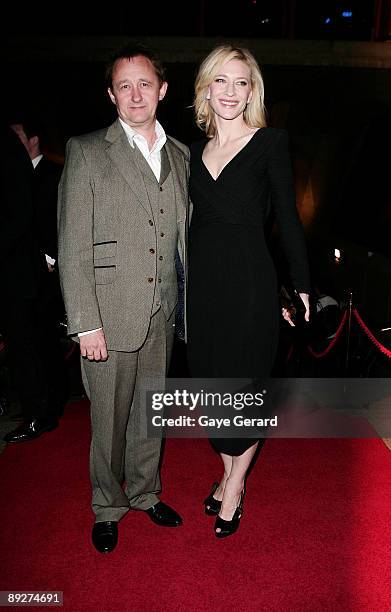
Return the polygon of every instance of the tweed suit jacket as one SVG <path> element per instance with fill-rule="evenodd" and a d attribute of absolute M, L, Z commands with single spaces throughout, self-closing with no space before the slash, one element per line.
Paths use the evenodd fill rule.
<path fill-rule="evenodd" d="M 156 228 L 152 221 L 147 185 L 142 179 L 133 151 L 118 119 L 109 128 L 70 139 L 67 145 L 66 160 L 59 188 L 58 219 L 59 240 L 58 253 L 60 276 L 68 322 L 68 335 L 74 335 L 81 332 L 103 327 L 109 350 L 132 351 L 139 349 L 146 337 L 153 305 L 154 284 L 156 280 L 156 262 L 150 255 L 149 248 L 156 237 Z M 173 175 L 178 235 L 178 249 L 183 265 L 186 270 L 185 250 L 188 206 L 188 186 L 189 154 L 186 146 L 168 136 L 165 145 Z"/>

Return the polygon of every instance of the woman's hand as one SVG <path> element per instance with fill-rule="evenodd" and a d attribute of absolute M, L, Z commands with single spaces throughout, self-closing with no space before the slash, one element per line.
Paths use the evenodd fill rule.
<path fill-rule="evenodd" d="M 295 326 L 293 319 L 295 312 L 295 307 L 289 308 L 284 307 L 282 310 L 282 316 L 291 326 Z M 299 293 L 299 295 L 302 300 L 304 304 L 306 309 L 304 317 L 305 321 L 309 322 L 310 315 L 309 294 L 307 293 Z"/>
<path fill-rule="evenodd" d="M 304 317 L 307 322 L 309 322 L 310 317 L 310 313 L 309 294 L 307 293 L 299 293 L 299 295 L 303 301 L 304 304 L 306 308 L 305 317 Z"/>

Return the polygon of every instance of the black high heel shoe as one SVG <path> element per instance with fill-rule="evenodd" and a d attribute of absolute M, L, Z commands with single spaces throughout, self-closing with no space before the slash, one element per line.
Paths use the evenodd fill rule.
<path fill-rule="evenodd" d="M 235 533 L 238 529 L 241 517 L 243 513 L 243 505 L 244 491 L 242 491 L 238 505 L 231 520 L 227 521 L 223 519 L 218 515 L 216 519 L 214 528 L 216 537 L 219 538 L 223 538 L 231 535 Z M 215 530 L 220 528 L 219 533 Z"/>
<path fill-rule="evenodd" d="M 209 495 L 204 501 L 203 503 L 205 507 L 205 513 L 210 516 L 218 514 L 221 508 L 221 501 L 217 500 L 213 497 L 213 493 L 218 489 L 219 483 L 215 482 L 212 487 L 211 493 Z"/>

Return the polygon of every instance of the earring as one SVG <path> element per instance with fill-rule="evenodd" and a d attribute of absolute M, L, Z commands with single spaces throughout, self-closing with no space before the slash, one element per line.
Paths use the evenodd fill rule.
<path fill-rule="evenodd" d="M 206 99 L 209 100 L 210 100 L 210 92 L 208 92 L 206 96 Z"/>

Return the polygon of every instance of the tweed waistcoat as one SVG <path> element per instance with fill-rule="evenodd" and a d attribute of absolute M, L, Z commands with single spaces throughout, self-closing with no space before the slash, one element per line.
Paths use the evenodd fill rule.
<path fill-rule="evenodd" d="M 173 180 L 171 169 L 167 153 L 164 147 L 161 152 L 161 174 L 158 182 L 148 163 L 139 150 L 135 146 L 135 155 L 136 161 L 142 175 L 148 196 L 151 209 L 151 214 L 155 228 L 155 236 L 148 249 L 151 257 L 155 263 L 156 275 L 152 282 L 155 288 L 152 315 L 161 307 L 168 319 L 173 311 L 177 301 L 177 275 L 175 265 L 175 254 L 178 237 L 177 222 L 177 213 Z"/>

